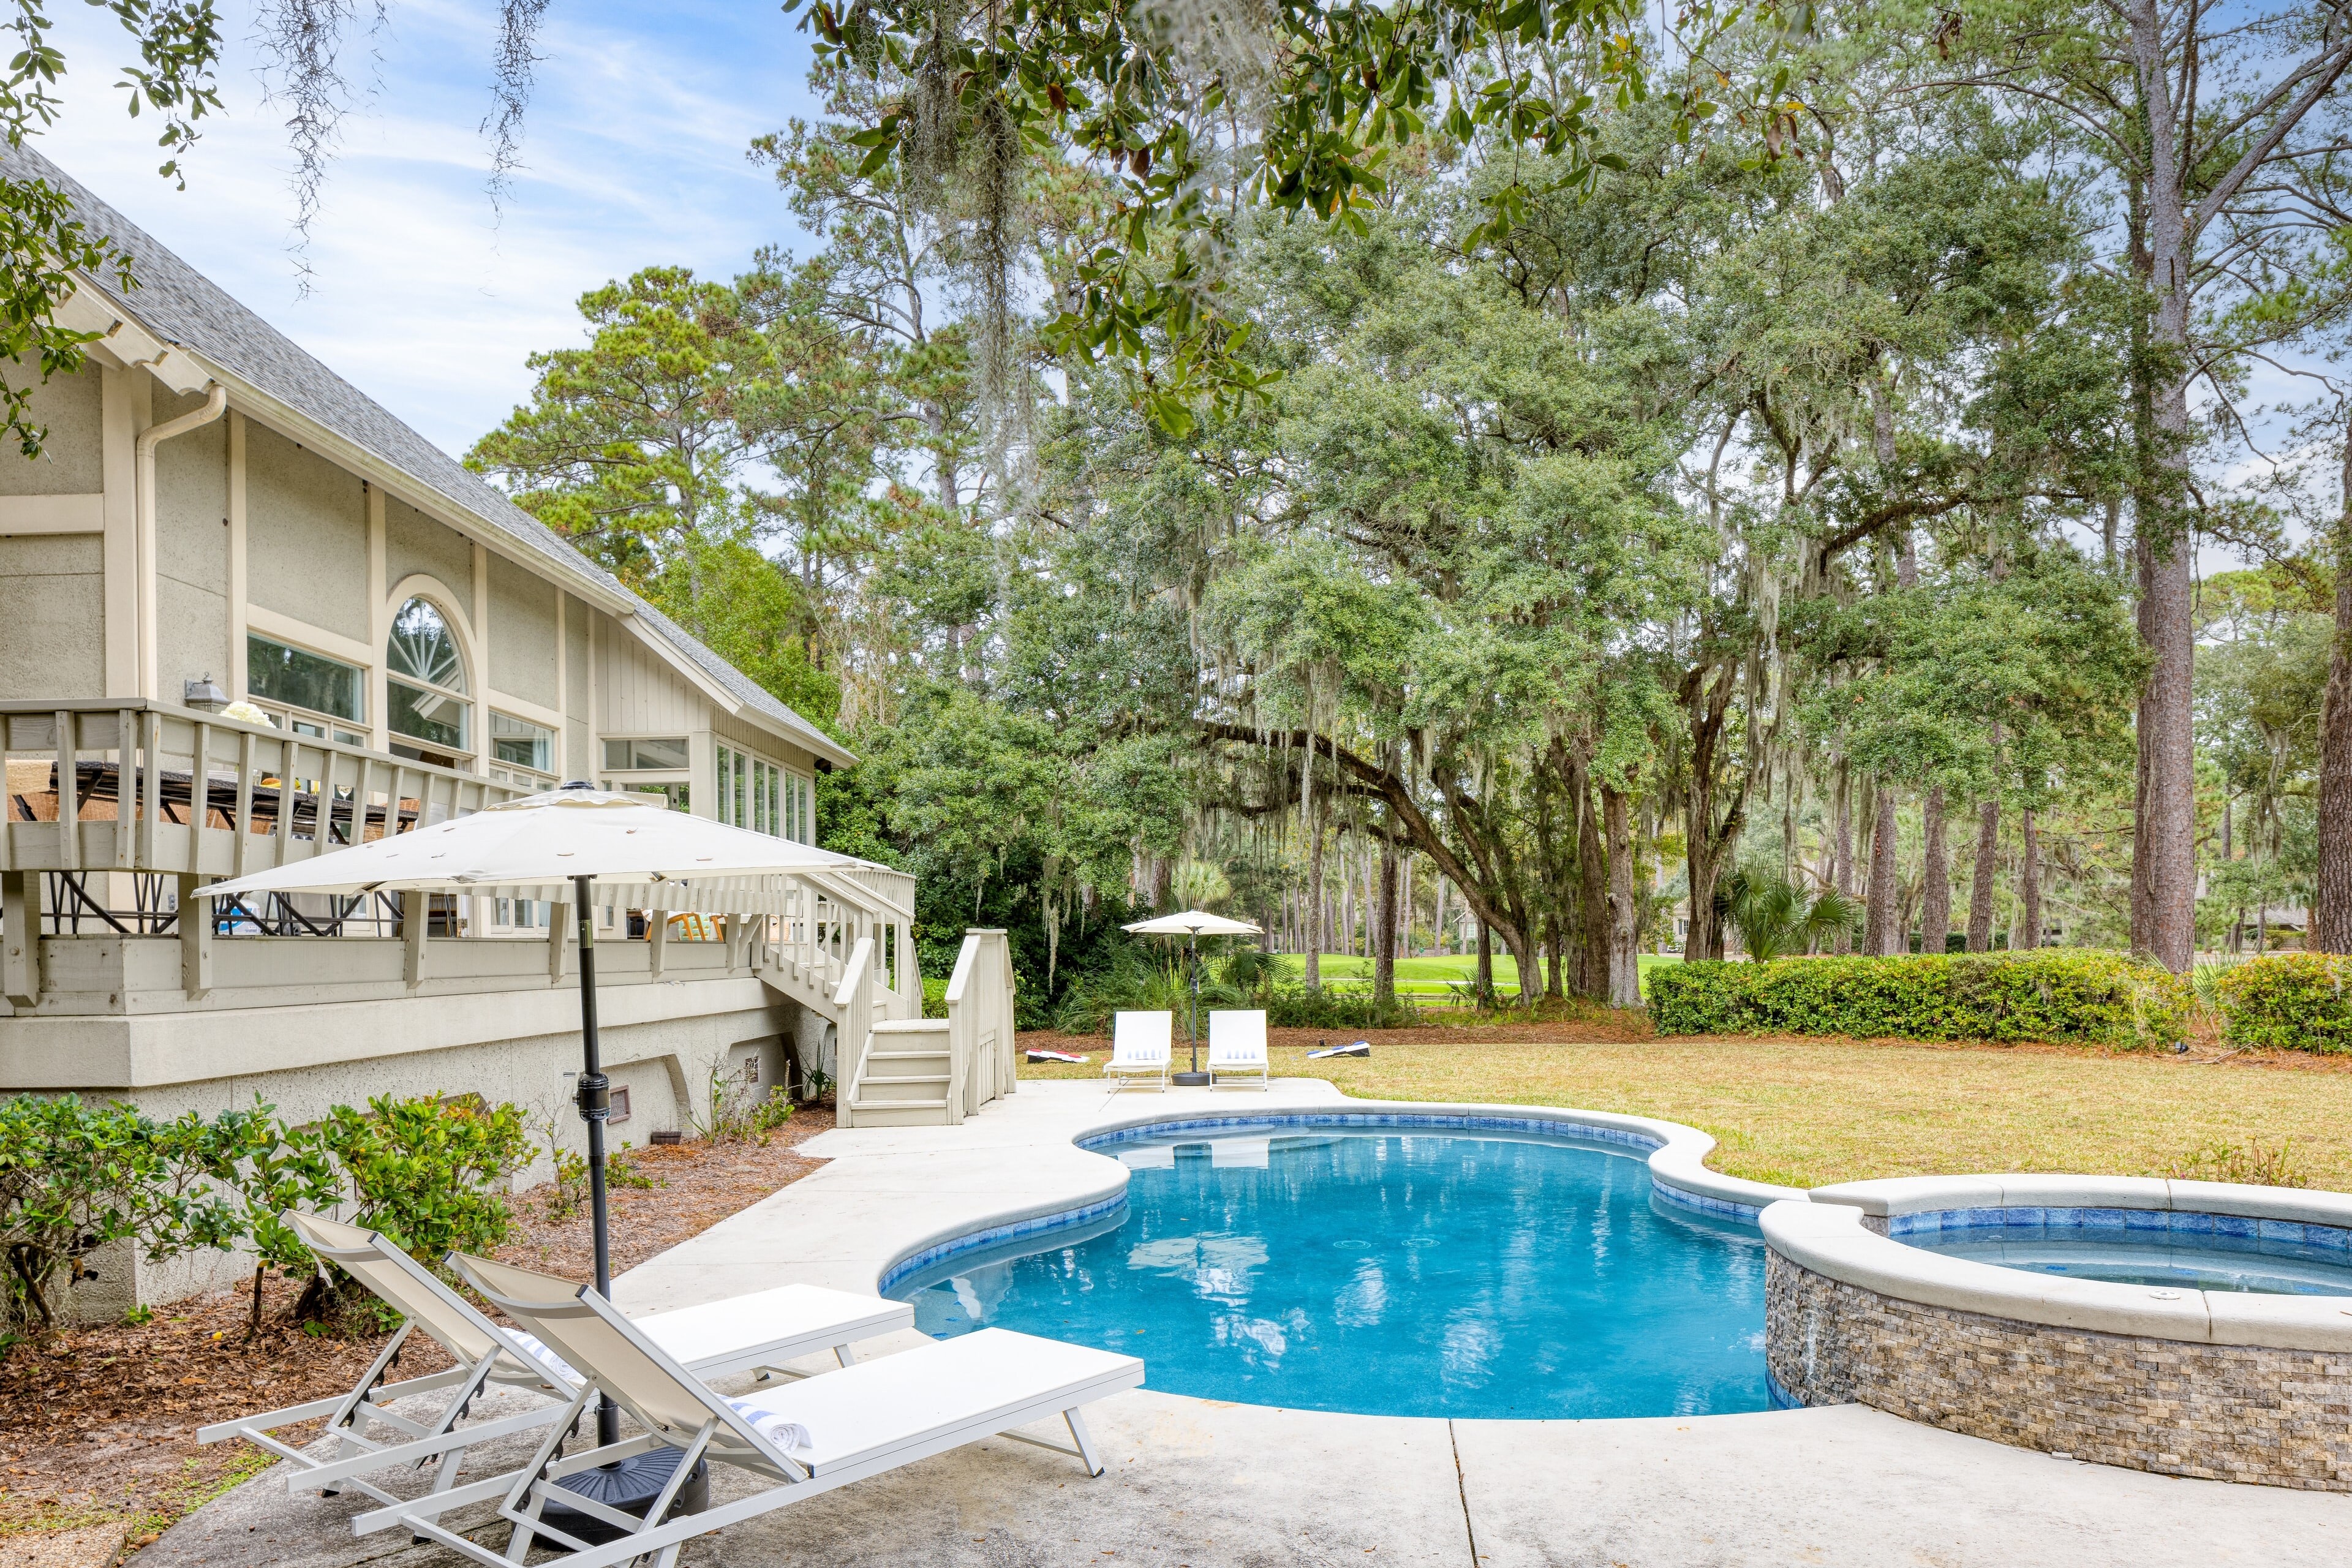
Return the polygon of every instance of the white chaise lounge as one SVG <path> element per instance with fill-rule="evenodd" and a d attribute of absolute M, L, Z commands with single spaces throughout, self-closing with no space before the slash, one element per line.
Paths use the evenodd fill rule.
<path fill-rule="evenodd" d="M 407 1254 L 374 1231 L 298 1213 L 289 1220 L 313 1252 L 351 1274 L 404 1320 L 383 1351 L 347 1394 L 203 1427 L 201 1444 L 239 1437 L 289 1462 L 289 1492 L 356 1489 L 388 1504 L 398 1498 L 363 1478 L 403 1466 L 436 1465 L 434 1490 L 446 1490 L 457 1480 L 467 1447 L 563 1419 L 583 1382 L 565 1362 L 531 1335 L 496 1324 Z M 781 1363 L 828 1350 L 847 1366 L 851 1342 L 913 1325 L 912 1309 L 907 1304 L 813 1286 L 792 1285 L 642 1319 L 640 1331 L 700 1376 L 787 1372 Z M 437 1341 L 457 1364 L 448 1370 L 395 1383 L 380 1383 L 413 1331 Z M 543 1392 L 551 1400 L 512 1415 L 462 1426 L 470 1405 L 488 1384 Z M 330 1449 L 296 1447 L 273 1435 L 278 1428 L 325 1417 L 324 1435 L 341 1439 Z M 446 1391 L 438 1408 L 412 1415 L 384 1408 L 398 1400 Z M 571 1290 L 572 1282 L 530 1275 L 551 1290 Z"/>
<path fill-rule="evenodd" d="M 848 1484 L 992 1436 L 1004 1436 L 1079 1457 L 1091 1476 L 1103 1471 L 1079 1414 L 1079 1406 L 1142 1383 L 1143 1363 L 1134 1358 L 992 1328 L 740 1398 L 720 1397 L 591 1289 L 554 1301 L 509 1294 L 535 1278 L 478 1258 L 456 1254 L 451 1261 L 494 1305 L 589 1376 L 566 1414 L 583 1415 L 598 1391 L 615 1401 L 641 1430 L 615 1444 L 561 1457 L 567 1426 L 555 1426 L 526 1466 L 508 1475 L 357 1516 L 357 1534 L 403 1527 L 488 1568 L 522 1562 L 533 1543 L 570 1550 L 565 1568 L 605 1568 L 643 1557 L 655 1568 L 673 1568 L 684 1542 Z M 670 1485 L 638 1519 L 557 1486 L 563 1477 L 665 1447 L 681 1450 Z M 664 1520 L 676 1494 L 700 1459 L 742 1471 L 757 1489 L 698 1513 Z M 497 1552 L 438 1523 L 441 1513 L 492 1499 L 514 1531 Z M 551 1500 L 627 1532 L 605 1544 L 583 1542 L 545 1522 L 541 1511 Z M 1015 1429 L 1058 1415 L 1072 1438 L 1068 1447 Z"/>
<path fill-rule="evenodd" d="M 1172 1053 L 1172 1013 L 1168 1011 L 1121 1011 L 1114 1015 L 1113 1053 L 1104 1070 L 1106 1075 L 1117 1079 L 1117 1089 L 1124 1089 L 1135 1082 L 1155 1080 L 1157 1088 L 1164 1091 L 1168 1086 Z"/>
<path fill-rule="evenodd" d="M 1263 1090 L 1270 1089 L 1266 1016 L 1265 1010 L 1217 1010 L 1209 1015 L 1209 1075 L 1212 1089 L 1224 1084 L 1255 1084 Z"/>

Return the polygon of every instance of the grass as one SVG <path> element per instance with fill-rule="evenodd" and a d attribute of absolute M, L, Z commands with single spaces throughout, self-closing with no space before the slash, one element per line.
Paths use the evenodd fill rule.
<path fill-rule="evenodd" d="M 1375 1044 L 1371 1058 L 1305 1061 L 1303 1047 L 1275 1047 L 1275 1074 L 1328 1078 L 1350 1095 L 1406 1100 L 1541 1104 L 1649 1114 L 1701 1127 L 1720 1142 L 1709 1163 L 1729 1174 L 1801 1186 L 1906 1174 L 2038 1171 L 2141 1175 L 2211 1173 L 2218 1151 L 2239 1151 L 2233 1167 L 2279 1153 L 2309 1184 L 2352 1191 L 2352 1070 L 2324 1061 L 2239 1056 L 2128 1054 L 2065 1047 L 1951 1047 L 1842 1041 L 1711 1038 L 1586 1044 Z M 1024 1077 L 1099 1077 L 1099 1058 L 1083 1067 L 1024 1067 Z"/>
<path fill-rule="evenodd" d="M 1475 983 L 1477 962 L 1475 953 L 1399 958 L 1396 968 L 1398 992 L 1406 996 L 1444 997 Z M 1321 975 L 1326 982 L 1370 983 L 1374 961 L 1360 955 L 1325 952 L 1321 960 Z M 1496 985 L 1501 994 L 1516 995 L 1517 985 L 1516 962 L 1509 954 L 1497 952 L 1493 959 Z M 1303 978 L 1305 961 L 1303 954 L 1280 954 L 1276 959 L 1284 978 L 1295 982 Z M 1657 964 L 1681 962 L 1678 957 L 1644 953 L 1638 958 L 1643 977 Z"/>

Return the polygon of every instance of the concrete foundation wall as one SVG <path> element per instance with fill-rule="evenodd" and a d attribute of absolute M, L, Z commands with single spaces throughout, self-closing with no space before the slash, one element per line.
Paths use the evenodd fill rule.
<path fill-rule="evenodd" d="M 571 1074 L 581 1067 L 581 1042 L 575 1030 L 435 1050 L 220 1078 L 125 1091 L 85 1090 L 85 1098 L 121 1099 L 164 1121 L 190 1110 L 207 1116 L 264 1100 L 291 1123 L 313 1121 L 337 1104 L 364 1105 L 372 1097 L 477 1094 L 491 1103 L 514 1102 L 530 1115 L 535 1142 L 549 1121 L 565 1147 L 584 1152 L 584 1130 L 571 1104 Z M 759 1057 L 764 1081 L 781 1082 L 784 1049 L 805 1029 L 805 1010 L 780 996 L 771 1005 L 610 1026 L 599 1030 L 604 1064 L 615 1088 L 628 1090 L 630 1118 L 609 1128 L 611 1144 L 646 1146 L 655 1131 L 693 1132 L 693 1124 L 709 1117 L 711 1070 L 740 1072 L 746 1057 Z M 125 1244 L 106 1248 L 84 1261 L 96 1278 L 76 1282 L 70 1310 L 83 1322 L 116 1321 L 133 1305 L 158 1306 L 250 1278 L 250 1256 L 205 1252 L 152 1265 Z M 515 1182 L 515 1191 L 529 1190 L 551 1178 L 551 1163 L 542 1147 Z"/>
<path fill-rule="evenodd" d="M 1767 1360 L 1782 1392 L 1806 1406 L 1857 1403 L 1943 1428 L 2028 1448 L 2156 1473 L 2336 1491 L 2352 1491 L 2352 1352 L 2204 1343 L 2054 1327 L 1905 1300 L 1813 1273 L 1773 1251 L 1767 1255 Z"/>

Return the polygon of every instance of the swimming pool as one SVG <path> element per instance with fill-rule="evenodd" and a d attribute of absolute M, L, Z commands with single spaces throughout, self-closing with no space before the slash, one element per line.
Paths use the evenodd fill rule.
<path fill-rule="evenodd" d="M 1285 1407 L 1374 1414 L 1514 1418 L 1692 1415 L 1769 1408 L 1763 1350 L 1765 1249 L 1757 1230 L 1654 1202 L 1643 1151 L 1567 1137 L 1266 1127 L 1126 1139 L 1103 1146 L 1131 1167 L 1126 1205 L 1092 1224 L 952 1257 L 898 1282 L 890 1293 L 915 1305 L 918 1328 L 939 1337 L 1003 1326 L 1141 1355 L 1150 1388 Z"/>
<path fill-rule="evenodd" d="M 2352 1297 L 2352 1257 L 2343 1247 L 2274 1237 L 2215 1234 L 2209 1224 L 2200 1233 L 2162 1228 L 2126 1228 L 2118 1213 L 2115 1224 L 2010 1223 L 1904 1233 L 1898 1239 L 1940 1255 L 2068 1278 L 2189 1290 Z"/>

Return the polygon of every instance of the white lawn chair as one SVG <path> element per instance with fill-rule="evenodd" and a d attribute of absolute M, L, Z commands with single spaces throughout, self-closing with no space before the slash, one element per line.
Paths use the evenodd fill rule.
<path fill-rule="evenodd" d="M 1157 1079 L 1157 1087 L 1163 1091 L 1168 1086 L 1172 1053 L 1172 1013 L 1168 1011 L 1121 1011 L 1114 1015 L 1113 1053 L 1104 1070 L 1106 1075 L 1117 1079 L 1119 1090 L 1129 1087 L 1131 1082 Z"/>
<path fill-rule="evenodd" d="M 1091 1476 L 1102 1472 L 1078 1407 L 1142 1382 L 1144 1364 L 1136 1358 L 994 1329 L 940 1342 L 740 1399 L 715 1394 L 590 1288 L 552 1302 L 507 1295 L 519 1272 L 457 1254 L 451 1260 L 497 1307 L 590 1375 L 569 1410 L 576 1417 L 598 1391 L 619 1405 L 642 1430 L 618 1443 L 561 1458 L 566 1427 L 557 1426 L 522 1469 L 360 1515 L 353 1521 L 357 1534 L 404 1527 L 488 1568 L 523 1562 L 533 1542 L 571 1551 L 565 1568 L 605 1568 L 645 1556 L 655 1568 L 673 1568 L 684 1542 L 848 1484 L 999 1434 L 1080 1458 Z M 681 1449 L 668 1485 L 639 1519 L 556 1485 L 562 1478 L 663 1447 Z M 664 1520 L 681 1488 L 701 1460 L 736 1468 L 760 1485 L 749 1495 L 698 1513 Z M 450 1510 L 493 1500 L 514 1529 L 501 1552 L 495 1552 L 437 1522 Z M 551 1501 L 627 1533 L 604 1544 L 589 1544 L 547 1524 L 541 1511 Z M 1069 1428 L 1069 1447 L 1013 1429 L 1059 1415 Z"/>
<path fill-rule="evenodd" d="M 1270 1088 L 1265 1011 L 1262 1010 L 1217 1010 L 1209 1014 L 1209 1075 L 1212 1089 L 1223 1084 L 1255 1082 L 1263 1091 Z"/>
<path fill-rule="evenodd" d="M 390 1342 L 349 1393 L 203 1427 L 200 1444 L 240 1437 L 292 1464 L 289 1492 L 356 1489 L 388 1504 L 397 1498 L 361 1477 L 399 1466 L 436 1463 L 436 1491 L 455 1484 L 466 1447 L 563 1418 L 583 1381 L 558 1355 L 529 1333 L 496 1324 L 408 1255 L 372 1230 L 298 1213 L 289 1220 L 312 1251 L 352 1275 L 404 1320 Z M 793 1285 L 645 1318 L 641 1331 L 701 1375 L 785 1372 L 779 1363 L 829 1349 L 845 1366 L 850 1363 L 850 1342 L 913 1325 L 912 1309 L 906 1304 L 807 1285 Z M 457 1364 L 448 1370 L 396 1383 L 383 1383 L 408 1335 L 419 1331 L 441 1344 Z M 504 1417 L 461 1426 L 472 1400 L 490 1384 L 539 1390 L 554 1401 Z M 331 1452 L 307 1452 L 272 1436 L 276 1428 L 326 1417 L 324 1435 L 341 1438 Z M 383 1407 L 409 1396 L 446 1391 L 439 1409 L 413 1418 Z M 569 1291 L 572 1282 L 529 1275 L 551 1291 Z"/>

